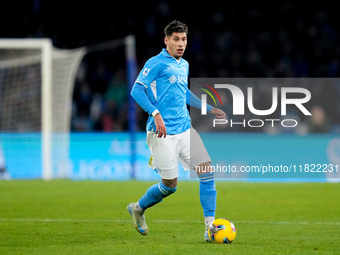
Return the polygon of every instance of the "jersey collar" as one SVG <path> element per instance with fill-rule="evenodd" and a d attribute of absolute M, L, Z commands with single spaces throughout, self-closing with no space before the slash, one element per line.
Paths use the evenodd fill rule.
<path fill-rule="evenodd" d="M 177 60 L 175 61 L 179 64 L 181 62 L 182 58 L 179 60 L 178 60 L 173 57 L 167 52 L 165 48 L 163 48 L 161 53 L 165 56 L 169 58 L 174 58 L 172 59 Z"/>

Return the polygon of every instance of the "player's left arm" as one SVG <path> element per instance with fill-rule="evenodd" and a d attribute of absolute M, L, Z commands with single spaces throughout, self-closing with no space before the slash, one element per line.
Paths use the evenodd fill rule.
<path fill-rule="evenodd" d="M 202 105 L 201 104 L 201 100 L 188 89 L 187 88 L 186 96 L 186 100 L 187 104 L 198 109 L 201 109 Z M 207 111 L 212 114 L 216 116 L 217 119 L 222 119 L 226 117 L 226 113 L 222 110 L 218 108 L 214 108 L 214 107 L 208 104 L 207 105 Z"/>

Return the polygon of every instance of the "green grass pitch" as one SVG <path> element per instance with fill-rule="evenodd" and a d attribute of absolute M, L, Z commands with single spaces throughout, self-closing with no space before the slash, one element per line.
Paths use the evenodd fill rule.
<path fill-rule="evenodd" d="M 235 241 L 231 245 L 205 243 L 203 239 L 204 225 L 198 190 L 199 186 L 197 181 L 179 182 L 177 192 L 159 204 L 147 210 L 146 217 L 150 235 L 142 236 L 133 228 L 130 217 L 126 209 L 127 204 L 138 199 L 152 183 L 134 181 L 122 182 L 70 181 L 63 180 L 53 181 L 31 180 L 33 181 L 0 181 L 0 254 L 92 254 L 208 254 L 340 254 L 340 183 L 266 183 L 216 182 L 218 192 L 216 217 L 229 218 L 236 226 L 237 234 Z"/>

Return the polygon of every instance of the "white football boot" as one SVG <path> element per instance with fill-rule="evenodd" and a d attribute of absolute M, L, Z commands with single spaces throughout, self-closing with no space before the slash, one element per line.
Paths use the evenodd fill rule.
<path fill-rule="evenodd" d="M 148 233 L 148 228 L 146 224 L 144 213 L 145 212 L 141 213 L 136 209 L 136 203 L 130 203 L 127 207 L 128 212 L 129 212 L 132 217 L 132 220 L 135 228 L 139 233 L 143 235 L 147 235 Z"/>
<path fill-rule="evenodd" d="M 207 242 L 211 242 L 211 241 L 208 234 L 208 229 L 209 225 L 206 225 L 204 235 L 204 241 Z"/>

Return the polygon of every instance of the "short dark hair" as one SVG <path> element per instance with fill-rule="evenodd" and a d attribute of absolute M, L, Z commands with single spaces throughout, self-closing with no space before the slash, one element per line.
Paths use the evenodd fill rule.
<path fill-rule="evenodd" d="M 182 32 L 188 33 L 188 28 L 186 24 L 182 22 L 175 20 L 174 20 L 168 24 L 165 28 L 164 30 L 165 36 L 169 37 L 174 33 L 184 33 Z"/>

